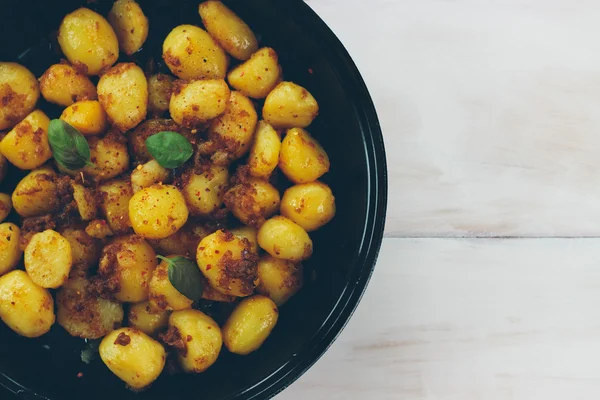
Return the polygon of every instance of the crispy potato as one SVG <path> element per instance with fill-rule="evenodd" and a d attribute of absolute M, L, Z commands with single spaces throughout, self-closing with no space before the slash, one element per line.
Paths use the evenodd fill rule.
<path fill-rule="evenodd" d="M 88 166 L 84 167 L 83 171 L 99 182 L 105 181 L 114 178 L 128 170 L 129 164 L 129 156 L 125 138 L 119 132 L 113 131 L 109 131 L 109 133 L 102 137 L 93 136 L 88 138 L 91 156 L 90 158 L 94 166 Z"/>
<path fill-rule="evenodd" d="M 32 281 L 39 286 L 46 288 L 57 288 L 63 285 L 67 281 L 72 265 L 72 251 L 69 241 L 57 232 L 53 230 L 47 230 L 34 234 L 24 252 L 24 262 L 25 268 Z"/>
<path fill-rule="evenodd" d="M 11 198 L 8 194 L 2 193 L 0 193 L 0 223 L 4 221 L 6 219 L 10 212 L 12 208 L 12 202 Z"/>
<path fill-rule="evenodd" d="M 107 129 L 108 125 L 106 114 L 99 102 L 94 100 L 87 101 L 79 101 L 66 108 L 61 114 L 60 119 L 66 122 L 77 129 L 79 132 L 85 136 L 96 135 L 104 133 Z"/>
<path fill-rule="evenodd" d="M 170 99 L 169 110 L 172 118 L 177 123 L 190 128 L 198 127 L 209 120 L 214 118 L 223 113 L 226 109 L 230 95 L 230 91 L 224 80 L 220 79 L 218 80 L 200 80 L 188 82 L 178 81 L 174 82 L 173 92 Z"/>
<path fill-rule="evenodd" d="M 327 154 L 320 144 L 304 130 L 299 128 L 295 128 L 288 131 L 281 145 L 279 161 L 279 167 L 289 180 L 296 183 L 305 183 L 315 181 L 328 171 L 330 167 L 330 162 Z"/>
<path fill-rule="evenodd" d="M 104 69 L 114 64 L 118 58 L 119 50 L 118 41 L 115 33 L 109 23 L 99 14 L 86 8 L 79 8 L 63 18 L 58 33 L 58 41 L 63 53 L 75 68 L 82 73 L 89 75 L 97 75 Z"/>
<path fill-rule="evenodd" d="M 103 339 L 99 347 L 99 351 L 101 359 L 110 370 L 130 387 L 137 390 L 142 389 L 150 385 L 161 373 L 164 367 L 166 359 L 166 355 L 164 347 L 158 342 L 154 340 L 140 330 L 133 328 L 121 328 L 110 333 Z"/>
<path fill-rule="evenodd" d="M 2 223 L 0 226 L 0 276 L 14 269 L 21 259 L 21 250 L 19 246 L 21 231 L 18 226 L 12 223 Z"/>
<path fill-rule="evenodd" d="M 266 181 L 255 179 L 250 179 L 246 182 L 238 184 L 231 188 L 226 194 L 224 198 L 224 203 L 234 216 L 246 225 L 259 226 L 263 223 L 265 219 L 273 215 L 279 209 L 280 197 L 278 190 Z"/>
<path fill-rule="evenodd" d="M 202 299 L 217 302 L 223 302 L 230 303 L 236 301 L 237 297 L 230 295 L 226 295 L 213 288 L 205 277 L 203 277 L 203 289 L 201 297 Z"/>
<path fill-rule="evenodd" d="M 213 288 L 224 294 L 242 297 L 252 294 L 256 285 L 257 273 L 257 257 L 252 251 L 249 241 L 235 236 L 229 231 L 220 230 L 202 239 L 199 243 L 196 256 L 198 266 Z"/>
<path fill-rule="evenodd" d="M 248 161 L 249 171 L 252 176 L 264 179 L 268 179 L 277 166 L 279 159 L 281 144 L 281 139 L 279 133 L 273 129 L 271 125 L 261 120 L 257 126 L 254 141 L 250 150 Z"/>
<path fill-rule="evenodd" d="M 163 59 L 173 74 L 182 79 L 190 80 L 193 79 L 224 79 L 225 77 L 228 64 L 228 60 L 224 51 L 208 33 L 199 27 L 191 25 L 180 25 L 173 29 L 166 38 L 163 44 Z"/>
<path fill-rule="evenodd" d="M 212 232 L 207 230 L 204 226 L 191 224 L 188 222 L 184 227 L 172 235 L 162 239 L 148 241 L 159 254 L 179 254 L 193 259 L 195 256 L 198 242 Z"/>
<path fill-rule="evenodd" d="M 150 284 L 149 300 L 152 306 L 159 310 L 181 310 L 191 308 L 193 302 L 178 291 L 171 283 L 168 277 L 168 272 L 169 264 L 163 260 L 154 271 Z M 175 257 L 177 255 L 169 255 L 167 258 Z"/>
<path fill-rule="evenodd" d="M 184 196 L 189 210 L 192 215 L 206 215 L 215 211 L 220 208 L 223 202 L 223 198 L 227 188 L 229 177 L 228 168 L 212 166 L 209 170 L 199 175 L 190 170 L 185 174 L 183 178 L 182 192 Z"/>
<path fill-rule="evenodd" d="M 134 169 L 131 175 L 131 182 L 134 193 L 136 193 L 142 189 L 153 185 L 160 182 L 164 183 L 168 181 L 170 176 L 169 170 L 163 167 L 155 160 L 151 160 L 144 164 L 138 165 L 136 169 Z"/>
<path fill-rule="evenodd" d="M 169 318 L 169 331 L 162 337 L 165 342 L 178 350 L 178 359 L 184 371 L 196 373 L 201 373 L 210 367 L 218 358 L 223 342 L 220 328 L 214 320 L 205 314 L 197 310 L 188 309 L 190 310 L 174 311 Z"/>
<path fill-rule="evenodd" d="M 208 138 L 220 144 L 223 149 L 234 159 L 240 158 L 250 147 L 258 118 L 253 104 L 247 97 L 240 93 L 233 91 L 230 95 L 225 112 L 217 118 L 214 119 L 210 125 L 208 133 Z"/>
<path fill-rule="evenodd" d="M 181 193 L 175 186 L 157 184 L 152 186 L 145 188 L 134 194 L 129 203 L 129 215 L 132 227 L 137 234 L 150 239 L 160 239 L 171 235 L 176 232 L 184 225 L 188 218 L 188 211 L 184 197 Z"/>
<path fill-rule="evenodd" d="M 202 2 L 199 6 L 199 11 L 203 24 L 211 35 L 225 51 L 235 58 L 241 60 L 247 60 L 258 48 L 258 42 L 254 34 L 247 24 L 232 11 L 220 1 L 211 1 Z"/>
<path fill-rule="evenodd" d="M 149 301 L 145 302 L 132 304 L 128 313 L 128 322 L 130 326 L 136 328 L 149 335 L 153 335 L 163 328 L 167 326 L 170 314 L 169 311 L 156 310 Z"/>
<path fill-rule="evenodd" d="M 144 163 L 154 159 L 148 151 L 145 142 L 147 138 L 162 131 L 171 131 L 178 132 L 189 140 L 192 144 L 195 143 L 195 135 L 191 133 L 189 129 L 183 127 L 177 124 L 171 119 L 152 119 L 145 121 L 127 134 L 130 151 L 138 163 Z"/>
<path fill-rule="evenodd" d="M 61 230 L 60 233 L 69 243 L 71 250 L 72 262 L 73 268 L 78 267 L 79 271 L 86 271 L 91 267 L 97 264 L 102 247 L 100 241 L 88 235 L 84 229 L 71 227 L 68 227 Z"/>
<path fill-rule="evenodd" d="M 66 64 L 54 64 L 48 68 L 40 78 L 39 84 L 41 93 L 46 101 L 63 106 L 69 106 L 76 102 L 97 99 L 97 94 L 96 87 L 86 75 L 78 71 L 70 65 Z"/>
<path fill-rule="evenodd" d="M 0 104 L 3 104 L 0 108 L 0 130 L 11 128 L 19 122 L 34 110 L 40 94 L 37 81 L 34 75 L 26 68 L 20 64 L 9 62 L 0 62 Z"/>
<path fill-rule="evenodd" d="M 259 284 L 257 287 L 257 292 L 270 298 L 279 308 L 300 290 L 303 284 L 303 280 L 302 265 L 286 260 L 278 259 L 267 254 L 261 257 L 258 263 L 258 270 Z"/>
<path fill-rule="evenodd" d="M 11 329 L 20 335 L 31 338 L 38 337 L 48 332 L 55 321 L 53 298 L 47 290 L 36 285 L 24 271 L 18 270 L 8 273 L 0 278 L 0 317 L 5 324 Z"/>
<path fill-rule="evenodd" d="M 119 237 L 103 248 L 98 271 L 101 281 L 106 284 L 105 290 L 122 302 L 140 302 L 148 299 L 150 281 L 157 264 L 155 252 L 149 244 L 141 237 L 133 235 Z"/>
<path fill-rule="evenodd" d="M 108 15 L 108 20 L 114 31 L 118 39 L 119 46 L 127 55 L 131 55 L 139 50 L 147 39 L 149 26 L 147 19 L 138 3 L 133 0 L 116 0 Z"/>
<path fill-rule="evenodd" d="M 14 210 L 22 217 L 31 217 L 47 213 L 53 210 L 57 205 L 57 188 L 55 182 L 57 175 L 53 170 L 47 167 L 43 167 L 32 171 L 19 182 L 12 194 L 12 201 Z"/>
<path fill-rule="evenodd" d="M 291 128 L 295 127 L 304 128 L 310 124 L 318 114 L 319 108 L 317 102 L 311 94 L 304 88 L 292 82 L 281 82 L 270 92 L 266 98 L 262 111 L 263 119 L 275 128 Z"/>
<path fill-rule="evenodd" d="M 230 352 L 241 355 L 246 355 L 258 349 L 264 342 L 270 334 L 277 322 L 278 318 L 278 310 L 276 305 L 270 298 L 260 295 L 255 295 L 242 301 L 234 310 L 223 327 L 223 340 L 225 345 Z"/>
<path fill-rule="evenodd" d="M 148 100 L 148 110 L 152 115 L 159 116 L 169 110 L 169 105 L 172 91 L 172 87 L 174 79 L 169 75 L 163 74 L 156 74 L 148 77 L 148 91 L 149 95 Z"/>
<path fill-rule="evenodd" d="M 91 190 L 78 183 L 72 182 L 73 192 L 73 197 L 76 203 L 78 211 L 80 216 L 83 221 L 87 221 L 91 220 L 95 218 L 97 214 L 97 208 L 96 201 L 93 194 Z"/>
<path fill-rule="evenodd" d="M 227 79 L 230 85 L 236 90 L 249 97 L 260 99 L 265 98 L 275 87 L 281 80 L 281 68 L 278 62 L 278 57 L 275 51 L 271 48 L 266 47 L 259 50 L 251 56 L 249 60 L 232 69 L 228 74 Z"/>
<path fill-rule="evenodd" d="M 98 92 L 99 100 L 107 115 L 109 121 L 112 126 L 123 132 L 133 128 L 145 119 L 147 111 L 148 95 L 148 86 L 146 78 L 142 69 L 133 63 L 119 63 L 105 72 L 101 77 L 98 83 Z"/>
<path fill-rule="evenodd" d="M 124 314 L 123 308 L 121 303 L 105 299 L 97 296 L 90 291 L 90 283 L 85 277 L 75 277 L 68 280 L 66 284 L 58 291 L 56 299 L 57 305 L 57 322 L 72 336 L 89 339 L 97 339 L 120 327 L 123 320 Z"/>
<path fill-rule="evenodd" d="M 104 239 L 110 236 L 114 235 L 108 224 L 105 220 L 101 219 L 97 219 L 92 221 L 85 227 L 85 232 L 91 237 L 99 239 Z"/>
<path fill-rule="evenodd" d="M 251 226 L 242 226 L 237 228 L 231 229 L 230 232 L 234 235 L 242 239 L 247 239 L 250 244 L 250 248 L 253 253 L 258 254 L 258 249 L 259 249 L 257 236 L 258 232 L 256 228 Z"/>
<path fill-rule="evenodd" d="M 131 227 L 129 212 L 129 204 L 130 200 L 133 196 L 133 191 L 129 182 L 122 180 L 115 180 L 105 183 L 98 187 L 98 192 L 100 196 L 100 207 L 105 217 L 112 232 L 118 234 L 128 232 Z"/>
<path fill-rule="evenodd" d="M 287 189 L 284 193 L 281 203 L 281 214 L 295 222 L 308 232 L 318 229 L 329 222 L 335 216 L 335 199 L 330 188 L 325 184 L 318 181 L 296 185 Z"/>
<path fill-rule="evenodd" d="M 35 110 L 13 128 L 0 142 L 0 152 L 14 165 L 21 169 L 30 170 L 39 167 L 52 157 L 50 146 L 48 140 L 48 128 L 50 121 L 48 117 L 40 110 Z"/>
<path fill-rule="evenodd" d="M 312 241 L 304 229 L 286 217 L 280 216 L 275 216 L 264 223 L 260 228 L 258 232 L 258 242 L 261 248 L 274 257 L 294 261 L 301 261 L 311 257 L 313 248 Z"/>

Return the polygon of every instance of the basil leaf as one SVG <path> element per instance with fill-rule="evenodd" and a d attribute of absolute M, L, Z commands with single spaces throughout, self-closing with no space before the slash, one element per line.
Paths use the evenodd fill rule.
<path fill-rule="evenodd" d="M 50 121 L 48 132 L 48 140 L 55 160 L 63 167 L 69 170 L 77 170 L 87 166 L 94 166 L 90 161 L 90 151 L 88 143 L 84 136 L 75 128 L 63 120 L 55 119 Z"/>
<path fill-rule="evenodd" d="M 193 148 L 189 141 L 179 133 L 170 131 L 162 131 L 147 138 L 145 142 L 149 152 L 162 167 L 173 169 L 183 165 L 193 154 Z"/>
<path fill-rule="evenodd" d="M 168 272 L 168 276 L 171 283 L 179 292 L 189 299 L 193 301 L 199 300 L 202 296 L 204 282 L 203 284 L 202 274 L 197 265 L 192 261 L 182 256 L 178 256 L 171 258 L 164 257 L 157 255 L 158 258 L 169 263 Z"/>

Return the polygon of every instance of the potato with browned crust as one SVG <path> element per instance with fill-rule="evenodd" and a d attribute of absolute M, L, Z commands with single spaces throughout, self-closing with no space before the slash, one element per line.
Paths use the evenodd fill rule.
<path fill-rule="evenodd" d="M 169 311 L 160 310 L 153 307 L 149 301 L 135 303 L 130 306 L 128 314 L 128 325 L 132 327 L 136 328 L 149 335 L 154 335 L 160 330 L 168 325 L 168 320 L 170 315 Z"/>
<path fill-rule="evenodd" d="M 307 259 L 312 255 L 313 247 L 312 241 L 307 233 L 303 228 L 286 217 L 280 216 L 275 216 L 263 223 L 258 232 L 258 242 L 261 248 L 274 257 L 294 261 L 301 261 Z"/>
<path fill-rule="evenodd" d="M 286 135 L 282 142 L 279 157 L 279 167 L 289 180 L 295 183 L 305 183 L 315 181 L 328 171 L 330 167 L 330 161 L 328 155 L 318 141 L 311 136 L 307 131 L 299 128 L 295 128 L 287 131 Z"/>
<path fill-rule="evenodd" d="M 20 64 L 9 62 L 0 62 L 0 104 L 3 104 L 0 108 L 0 130 L 8 129 L 13 127 L 34 110 L 40 94 L 38 83 L 34 75 L 26 68 Z"/>
<path fill-rule="evenodd" d="M 128 233 L 131 229 L 131 224 L 129 214 L 129 202 L 134 194 L 130 182 L 119 179 L 107 182 L 99 186 L 97 190 L 100 207 L 112 232 L 116 234 Z"/>
<path fill-rule="evenodd" d="M 19 245 L 21 232 L 20 228 L 14 224 L 9 222 L 0 224 L 0 276 L 14 269 L 20 261 L 22 253 Z"/>
<path fill-rule="evenodd" d="M 313 231 L 325 225 L 334 217 L 336 210 L 335 203 L 335 199 L 329 186 L 318 181 L 308 183 L 300 184 L 291 187 L 286 190 L 281 201 L 281 214 L 295 222 L 308 232 Z"/>
<path fill-rule="evenodd" d="M 53 210 L 58 205 L 56 183 L 57 175 L 51 168 L 43 167 L 32 171 L 19 182 L 12 194 L 12 201 L 14 210 L 22 217 L 29 217 L 44 214 Z"/>
<path fill-rule="evenodd" d="M 148 100 L 148 111 L 151 115 L 160 116 L 169 110 L 169 105 L 172 92 L 172 88 L 174 79 L 170 75 L 162 74 L 156 74 L 148 77 L 148 91 L 149 95 Z"/>
<path fill-rule="evenodd" d="M 291 128 L 295 127 L 304 128 L 311 124 L 314 119 L 318 115 L 319 109 L 318 103 L 308 90 L 292 82 L 281 82 L 269 93 L 265 100 L 262 112 L 263 119 L 276 128 Z"/>
<path fill-rule="evenodd" d="M 258 99 L 265 98 L 275 87 L 281 81 L 281 68 L 278 62 L 278 57 L 275 51 L 271 48 L 265 47 L 252 54 L 250 59 L 232 69 L 228 74 L 227 79 L 230 85 L 238 91 L 247 96 Z"/>
<path fill-rule="evenodd" d="M 281 306 L 300 290 L 303 284 L 303 270 L 301 264 L 286 260 L 276 258 L 268 254 L 261 257 L 258 263 L 258 270 L 259 284 L 257 288 L 257 292 L 269 297 L 278 307 Z"/>
<path fill-rule="evenodd" d="M 89 137 L 88 141 L 91 155 L 90 160 L 93 165 L 87 166 L 82 170 L 98 182 L 109 180 L 125 172 L 129 167 L 129 156 L 125 137 L 120 133 L 114 130 L 110 130 L 106 135 Z"/>
<path fill-rule="evenodd" d="M 279 209 L 280 199 L 280 195 L 277 189 L 272 185 L 265 181 L 257 179 L 250 179 L 247 181 L 234 186 L 224 195 L 224 203 L 236 218 L 246 225 L 260 226 L 265 220 L 273 215 Z"/>
<path fill-rule="evenodd" d="M 147 18 L 138 3 L 133 0 L 116 0 L 108 15 L 108 20 L 113 28 L 118 39 L 120 49 L 128 55 L 130 55 L 138 51 L 147 39 L 149 26 Z"/>
<path fill-rule="evenodd" d="M 163 259 L 154 271 L 150 282 L 149 301 L 152 306 L 159 310 L 179 310 L 191 308 L 193 302 L 182 294 L 174 287 L 169 279 L 168 274 L 169 264 Z M 170 255 L 166 258 L 172 258 L 178 255 Z"/>
<path fill-rule="evenodd" d="M 12 209 L 12 203 L 11 196 L 5 193 L 0 193 L 0 223 L 4 221 L 7 217 Z"/>
<path fill-rule="evenodd" d="M 258 178 L 268 179 L 278 165 L 281 145 L 281 138 L 279 133 L 273 129 L 273 127 L 264 121 L 259 121 L 256 128 L 254 141 L 250 150 L 248 160 L 249 174 Z"/>
<path fill-rule="evenodd" d="M 220 79 L 212 79 L 214 80 L 178 81 L 174 83 L 172 95 L 170 99 L 169 111 L 173 120 L 179 124 L 189 128 L 198 128 L 208 121 L 222 114 L 227 108 L 230 91 L 224 80 Z"/>
<path fill-rule="evenodd" d="M 224 196 L 228 186 L 229 174 L 227 168 L 215 166 L 213 166 L 199 175 L 192 170 L 187 171 L 183 176 L 181 180 L 182 192 L 184 196 L 189 210 L 192 215 L 207 215 L 217 210 L 222 205 Z"/>
<path fill-rule="evenodd" d="M 69 106 L 76 102 L 97 99 L 97 94 L 96 87 L 86 75 L 80 72 L 70 65 L 64 63 L 60 64 L 55 64 L 49 67 L 40 78 L 39 84 L 41 93 L 46 101 L 63 106 Z"/>
<path fill-rule="evenodd" d="M 35 110 L 28 115 L 11 130 L 0 142 L 0 151 L 9 162 L 21 169 L 30 170 L 40 166 L 50 159 L 52 155 L 48 139 L 48 128 L 50 121 L 44 112 L 40 110 Z"/>

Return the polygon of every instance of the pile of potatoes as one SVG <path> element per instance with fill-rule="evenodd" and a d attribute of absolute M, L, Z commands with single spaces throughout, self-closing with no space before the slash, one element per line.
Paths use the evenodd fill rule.
<path fill-rule="evenodd" d="M 310 257 L 314 247 L 308 233 L 328 223 L 335 214 L 335 199 L 328 185 L 317 180 L 331 168 L 326 151 L 305 129 L 318 114 L 318 103 L 305 88 L 284 80 L 275 49 L 260 47 L 253 31 L 220 1 L 206 1 L 198 6 L 203 26 L 177 25 L 164 40 L 162 58 L 170 73 L 148 74 L 132 62 L 117 63 L 120 52 L 130 55 L 142 48 L 150 29 L 145 13 L 134 0 L 117 0 L 106 18 L 83 7 L 65 16 L 58 31 L 58 41 L 66 61 L 49 67 L 38 80 L 24 65 L 0 61 L 0 179 L 4 178 L 9 164 L 28 173 L 11 193 L 0 193 L 0 319 L 20 336 L 39 337 L 49 331 L 55 321 L 72 336 L 102 340 L 99 351 L 105 365 L 133 389 L 146 388 L 161 374 L 168 354 L 176 357 L 183 372 L 202 373 L 216 361 L 223 345 L 231 352 L 244 355 L 259 349 L 277 323 L 278 309 L 302 287 L 302 262 Z M 74 172 L 55 163 L 48 137 L 50 118 L 36 106 L 40 97 L 64 108 L 59 118 L 76 128 L 88 141 L 92 164 Z M 195 307 L 195 303 L 177 290 L 169 279 L 169 264 L 156 256 L 185 256 L 195 261 L 202 274 L 204 301 L 238 304 L 222 326 Z M 185 165 L 173 170 L 165 168 L 150 155 L 144 140 L 161 131 L 177 131 L 191 142 L 195 154 Z M 283 194 L 274 186 L 277 167 L 292 184 Z M 255 108 L 263 101 L 261 120 Z"/>

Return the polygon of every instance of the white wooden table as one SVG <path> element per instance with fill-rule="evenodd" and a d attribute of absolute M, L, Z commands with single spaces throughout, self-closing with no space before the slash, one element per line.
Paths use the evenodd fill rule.
<path fill-rule="evenodd" d="M 390 191 L 386 237 L 373 279 L 358 310 L 338 340 L 313 368 L 277 398 L 284 400 L 307 399 L 513 400 L 600 399 L 600 0 L 306 0 L 344 43 L 364 76 L 378 109 L 388 152 Z"/>

